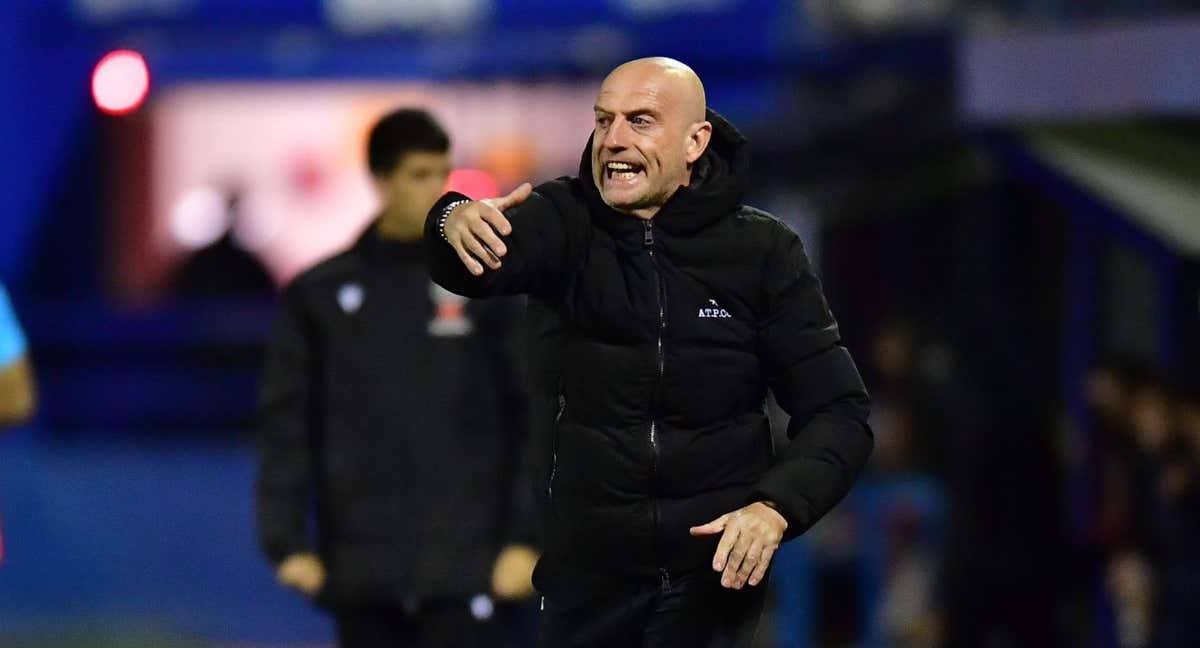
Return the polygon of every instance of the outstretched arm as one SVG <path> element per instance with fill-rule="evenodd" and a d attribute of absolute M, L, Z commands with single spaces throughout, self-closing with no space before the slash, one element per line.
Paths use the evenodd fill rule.
<path fill-rule="evenodd" d="M 447 193 L 432 209 L 427 218 L 425 236 L 430 273 L 434 281 L 448 290 L 467 297 L 483 297 L 531 293 L 544 294 L 567 266 L 569 248 L 567 230 L 563 216 L 552 200 L 526 183 L 504 197 L 474 201 L 458 193 Z"/>

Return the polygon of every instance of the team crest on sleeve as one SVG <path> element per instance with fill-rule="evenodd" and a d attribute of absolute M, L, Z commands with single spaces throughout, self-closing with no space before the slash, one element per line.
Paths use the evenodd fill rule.
<path fill-rule="evenodd" d="M 357 282 L 347 282 L 339 287 L 336 297 L 339 305 L 344 312 L 348 314 L 353 314 L 360 310 L 365 297 L 365 292 L 363 286 Z"/>
<path fill-rule="evenodd" d="M 731 314 L 725 309 L 720 307 L 715 299 L 708 299 L 708 307 L 699 307 L 698 318 L 718 318 L 727 319 L 732 318 Z"/>
<path fill-rule="evenodd" d="M 431 336 L 438 337 L 458 337 L 467 335 L 473 330 L 473 324 L 466 311 L 467 298 L 455 294 L 431 282 L 430 287 L 430 295 L 435 307 L 434 316 L 428 324 L 428 331 Z"/>

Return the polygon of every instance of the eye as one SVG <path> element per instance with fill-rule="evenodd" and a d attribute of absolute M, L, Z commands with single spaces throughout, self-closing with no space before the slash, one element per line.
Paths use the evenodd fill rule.
<path fill-rule="evenodd" d="M 643 115 L 639 115 L 634 117 L 630 121 L 630 123 L 638 127 L 643 127 L 648 126 L 652 123 L 649 117 Z"/>
<path fill-rule="evenodd" d="M 611 121 L 611 117 L 606 115 L 596 115 L 596 124 L 598 128 L 606 128 Z"/>

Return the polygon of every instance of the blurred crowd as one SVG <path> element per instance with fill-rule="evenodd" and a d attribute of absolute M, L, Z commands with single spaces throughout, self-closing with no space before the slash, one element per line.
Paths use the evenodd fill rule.
<path fill-rule="evenodd" d="M 1065 588 L 1077 588 L 1054 602 L 1068 629 L 1090 627 L 1089 637 L 1074 638 L 1085 643 L 1110 635 L 1123 648 L 1191 645 L 1200 634 L 1200 502 L 1200 391 L 1194 382 L 1169 377 L 1146 362 L 1123 356 L 1103 359 L 1088 372 L 1081 390 L 1088 409 L 1080 445 L 1062 444 L 1062 477 L 1080 481 L 1086 494 L 1074 507 L 1083 507 L 1077 545 L 1084 549 L 1076 559 L 1095 573 Z M 972 453 L 970 410 L 977 401 L 966 379 L 956 368 L 956 353 L 947 342 L 922 330 L 912 318 L 892 318 L 877 329 L 867 366 L 873 398 L 873 422 L 878 441 L 864 488 L 881 481 L 895 493 L 886 499 L 881 522 L 887 549 L 876 623 L 887 646 L 960 645 L 972 633 L 969 606 L 961 597 L 963 579 L 972 575 L 971 558 L 950 543 L 979 523 L 970 518 L 991 514 L 969 504 L 979 482 L 963 472 L 963 459 Z M 904 487 L 915 482 L 946 495 L 945 507 L 919 506 L 920 498 L 906 497 Z M 1044 587 L 1055 588 L 1058 575 L 1047 572 L 1040 580 Z M 1026 569 L 1014 556 L 1012 570 Z M 1054 548 L 1047 544 L 1044 556 L 1054 556 Z M 1076 604 L 1085 611 L 1073 616 Z"/>
<path fill-rule="evenodd" d="M 877 443 L 869 470 L 874 480 L 884 480 L 889 491 L 902 484 L 919 484 L 927 495 L 923 507 L 919 498 L 901 496 L 889 499 L 882 521 L 887 549 L 885 575 L 880 596 L 879 621 L 882 637 L 889 646 L 941 646 L 947 641 L 946 570 L 945 551 L 948 512 L 940 496 L 951 468 L 947 445 L 962 427 L 958 414 L 964 411 L 966 395 L 953 389 L 957 375 L 955 353 L 945 341 L 920 328 L 910 317 L 891 317 L 880 326 L 872 342 L 868 365 L 873 399 L 873 422 Z"/>
<path fill-rule="evenodd" d="M 1186 645 L 1200 632 L 1200 528 L 1200 391 L 1193 385 L 1172 381 L 1147 364 L 1130 359 L 1112 358 L 1097 364 L 1088 374 L 1085 388 L 1091 431 L 1094 498 L 1091 533 L 1103 567 L 1103 591 L 1121 646 Z"/>
<path fill-rule="evenodd" d="M 817 645 L 837 645 L 856 641 L 864 645 L 915 646 L 967 645 L 953 642 L 969 630 L 952 624 L 951 587 L 954 556 L 948 554 L 954 527 L 965 522 L 949 493 L 950 480 L 957 478 L 953 454 L 970 426 L 963 422 L 972 402 L 953 345 L 914 318 L 898 315 L 885 318 L 875 329 L 863 355 L 863 372 L 872 396 L 871 423 L 877 443 L 863 478 L 844 503 L 801 540 L 813 561 L 816 616 L 805 640 Z M 789 564 L 788 571 L 775 573 L 785 602 L 795 567 Z M 796 614 L 796 610 L 777 609 L 776 615 Z"/>

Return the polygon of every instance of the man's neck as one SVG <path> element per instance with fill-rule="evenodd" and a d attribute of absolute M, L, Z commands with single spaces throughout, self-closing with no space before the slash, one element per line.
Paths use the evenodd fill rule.
<path fill-rule="evenodd" d="M 644 208 L 636 209 L 625 213 L 638 219 L 648 221 L 653 219 L 661 209 L 661 206 L 653 206 Z"/>
<path fill-rule="evenodd" d="M 641 220 L 649 221 L 653 219 L 661 210 L 664 205 L 682 188 L 690 185 L 691 175 L 691 169 L 689 168 L 687 177 L 669 194 L 658 204 L 640 208 L 636 208 L 629 211 L 617 210 Z"/>
<path fill-rule="evenodd" d="M 418 223 L 394 214 L 384 212 L 378 219 L 376 225 L 376 231 L 381 238 L 389 241 L 402 242 L 414 242 L 420 240 L 423 235 L 423 223 Z"/>

